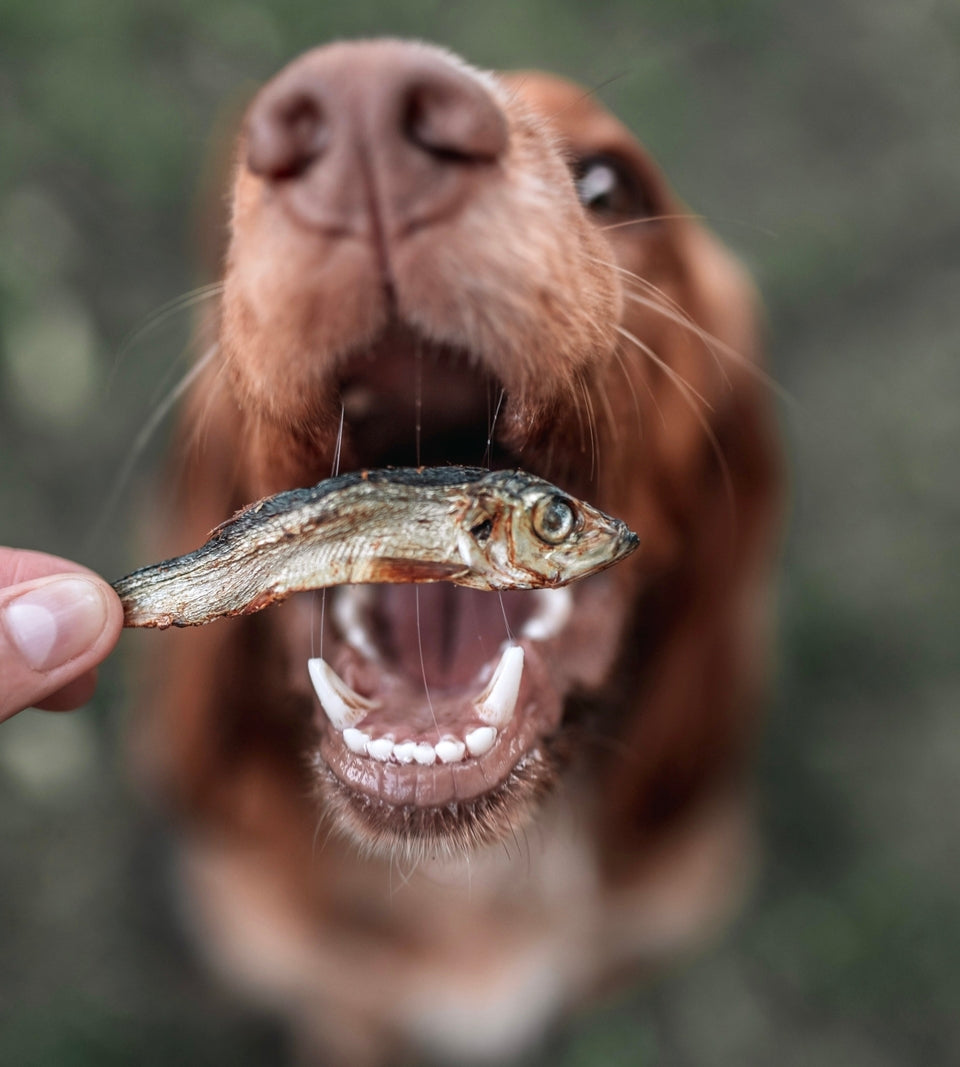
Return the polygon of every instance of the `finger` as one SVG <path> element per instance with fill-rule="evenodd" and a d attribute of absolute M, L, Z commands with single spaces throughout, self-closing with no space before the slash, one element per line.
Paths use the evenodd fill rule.
<path fill-rule="evenodd" d="M 115 644 L 122 626 L 122 609 L 118 598 L 109 585 L 88 572 L 75 572 L 36 579 L 0 591 L 0 720 L 57 694 L 67 685 L 85 674 L 105 657 Z"/>
<path fill-rule="evenodd" d="M 92 668 L 60 689 L 46 697 L 35 702 L 34 706 L 42 710 L 53 711 L 65 711 L 74 709 L 88 703 L 94 694 L 97 681 L 97 668 Z"/>
<path fill-rule="evenodd" d="M 0 591 L 10 586 L 19 585 L 38 578 L 55 575 L 82 574 L 98 577 L 92 571 L 75 562 L 41 552 L 25 549 L 0 546 Z"/>

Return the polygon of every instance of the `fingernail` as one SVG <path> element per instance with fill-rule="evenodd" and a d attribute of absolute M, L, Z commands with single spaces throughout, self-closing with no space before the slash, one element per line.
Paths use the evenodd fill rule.
<path fill-rule="evenodd" d="M 82 653 L 97 639 L 107 622 L 107 606 L 98 585 L 84 578 L 70 577 L 49 582 L 22 595 L 5 606 L 2 617 L 5 629 L 27 663 L 34 671 L 50 671 Z"/>

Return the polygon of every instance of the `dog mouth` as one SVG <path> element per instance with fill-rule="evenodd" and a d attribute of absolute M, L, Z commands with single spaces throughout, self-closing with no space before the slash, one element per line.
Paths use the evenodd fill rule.
<path fill-rule="evenodd" d="M 490 593 L 446 584 L 345 586 L 299 597 L 312 636 L 307 669 L 315 696 L 314 719 L 318 740 L 311 761 L 325 805 L 367 845 L 443 850 L 495 841 L 519 822 L 552 782 L 560 760 L 557 740 L 568 694 L 598 684 L 609 668 L 617 644 L 613 585 L 605 573 L 564 588 Z M 388 466 L 470 464 L 493 468 L 523 467 L 581 495 L 587 488 L 566 475 L 556 444 L 562 424 L 541 437 L 519 434 L 515 400 L 481 362 L 451 348 L 425 341 L 408 330 L 393 327 L 368 351 L 350 356 L 336 386 L 343 411 L 337 447 L 341 471 Z"/>
<path fill-rule="evenodd" d="M 328 764 L 344 782 L 393 804 L 439 805 L 472 799 L 500 783 L 536 740 L 559 725 L 562 701 L 542 650 L 545 642 L 561 633 L 574 607 L 570 588 L 498 595 L 437 585 L 420 588 L 403 586 L 339 588 L 331 598 L 330 609 L 340 640 L 333 663 L 316 656 L 309 661 L 309 674 L 325 718 L 322 752 Z"/>

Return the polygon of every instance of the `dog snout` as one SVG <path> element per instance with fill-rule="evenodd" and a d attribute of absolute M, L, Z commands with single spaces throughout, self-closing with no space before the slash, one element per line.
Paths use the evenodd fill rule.
<path fill-rule="evenodd" d="M 334 45 L 309 54 L 282 72 L 257 98 L 247 119 L 247 168 L 283 193 L 300 218 L 331 234 L 396 240 L 410 231 L 454 215 L 468 202 L 478 182 L 485 182 L 508 148 L 507 121 L 479 75 L 453 62 L 437 50 L 391 40 Z"/>

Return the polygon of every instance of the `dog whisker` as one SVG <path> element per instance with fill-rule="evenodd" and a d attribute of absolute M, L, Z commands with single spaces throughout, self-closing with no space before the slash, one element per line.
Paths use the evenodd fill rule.
<path fill-rule="evenodd" d="M 499 416 L 505 396 L 505 390 L 501 387 L 496 405 L 492 417 L 489 422 L 489 427 L 483 461 L 483 466 L 489 466 L 492 460 L 492 444 L 497 420 Z"/>
<path fill-rule="evenodd" d="M 415 614 L 418 651 L 424 691 L 438 742 L 441 737 L 441 731 L 432 699 L 428 682 L 424 656 L 420 604 L 420 587 L 416 586 L 414 590 L 415 598 Z"/>
<path fill-rule="evenodd" d="M 663 372 L 668 379 L 675 384 L 680 391 L 691 400 L 695 398 L 707 409 L 713 411 L 713 406 L 702 393 L 695 388 L 677 372 L 648 345 L 622 326 L 616 325 L 616 331 Z"/>
<path fill-rule="evenodd" d="M 121 365 L 130 351 L 141 339 L 177 313 L 190 309 L 205 301 L 221 295 L 223 288 L 223 282 L 219 281 L 189 291 L 167 302 L 151 313 L 144 323 L 125 337 L 121 342 L 114 357 L 112 370 L 106 384 L 107 391 L 111 388 L 113 380 Z"/>
<path fill-rule="evenodd" d="M 780 400 L 787 403 L 793 403 L 793 397 L 774 378 L 752 359 L 702 327 L 672 298 L 660 288 L 642 276 L 613 264 L 608 264 L 634 283 L 639 285 L 658 299 L 648 298 L 627 288 L 624 293 L 627 299 L 663 316 L 698 337 L 714 357 L 720 370 L 729 384 L 721 356 L 728 359 L 777 395 Z"/>
<path fill-rule="evenodd" d="M 651 349 L 623 327 L 617 326 L 617 332 L 660 368 L 676 387 L 700 426 L 717 461 L 724 487 L 724 491 L 732 518 L 736 516 L 736 497 L 728 463 L 715 431 L 704 413 L 695 401 L 699 401 L 707 410 L 712 410 L 710 403 Z"/>
<path fill-rule="evenodd" d="M 643 434 L 643 420 L 639 400 L 633 378 L 629 372 L 619 345 L 613 349 L 612 355 L 620 370 L 625 380 L 626 385 L 630 393 L 636 419 L 637 436 L 642 440 Z M 643 383 L 662 420 L 664 419 L 663 413 L 649 384 L 643 378 Z"/>
<path fill-rule="evenodd" d="M 641 287 L 657 299 L 651 299 L 625 287 L 624 293 L 625 297 L 665 317 L 679 326 L 688 330 L 700 339 L 717 362 L 718 367 L 726 377 L 724 369 L 718 355 L 721 351 L 730 358 L 739 363 L 751 363 L 745 357 L 698 325 L 670 295 L 639 274 L 613 263 L 604 262 L 604 266 L 609 266 L 633 284 Z"/>
<path fill-rule="evenodd" d="M 614 414 L 610 399 L 608 386 L 604 380 L 600 380 L 597 385 L 598 394 L 604 409 L 606 424 L 611 436 L 614 446 L 619 446 L 620 442 L 620 437 L 618 424 Z"/>
<path fill-rule="evenodd" d="M 210 429 L 214 409 L 228 378 L 228 364 L 223 360 L 213 372 L 208 386 L 204 391 L 202 406 L 197 414 L 190 431 L 190 435 L 181 455 L 181 463 L 186 464 L 188 455 L 201 453 L 205 446 L 207 435 Z"/>
<path fill-rule="evenodd" d="M 164 420 L 205 370 L 217 354 L 218 346 L 214 344 L 185 372 L 163 400 L 157 404 L 135 437 L 120 468 L 115 477 L 109 493 L 101 506 L 99 518 L 87 537 L 88 547 L 101 539 L 106 523 L 111 519 L 121 495 L 151 440 Z"/>
<path fill-rule="evenodd" d="M 671 213 L 669 214 L 661 214 L 645 215 L 600 227 L 601 232 L 608 232 L 648 224 L 666 221 L 702 221 L 703 216 L 690 213 Z"/>

